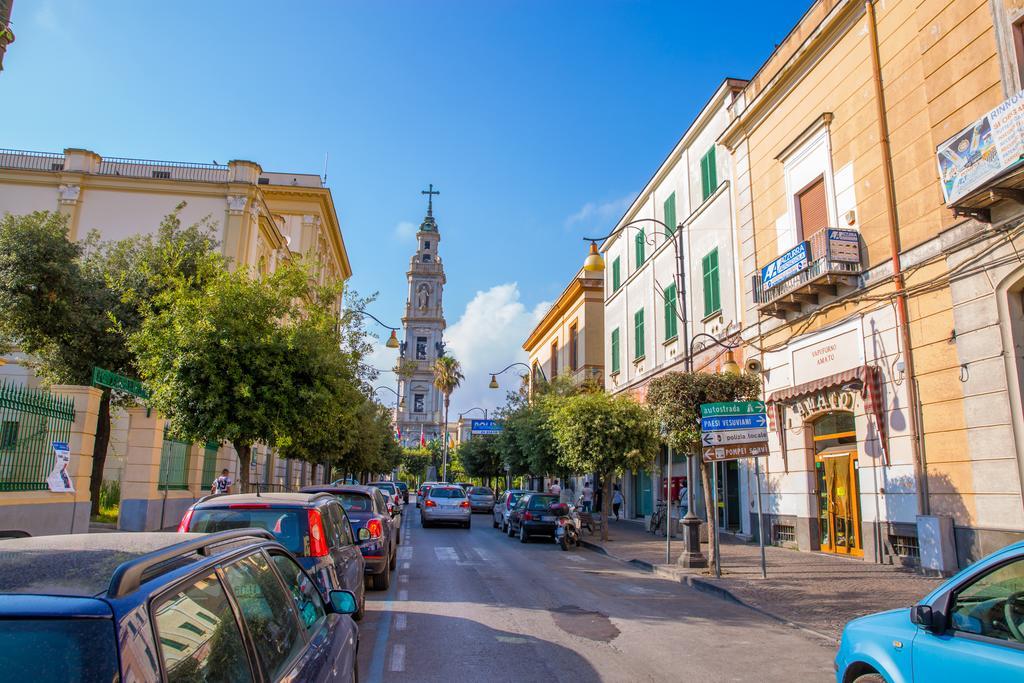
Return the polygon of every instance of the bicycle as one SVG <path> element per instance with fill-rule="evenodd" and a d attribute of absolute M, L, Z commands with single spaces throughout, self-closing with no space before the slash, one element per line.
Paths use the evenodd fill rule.
<path fill-rule="evenodd" d="M 653 534 L 656 534 L 662 528 L 665 523 L 667 512 L 667 504 L 663 501 L 658 501 L 656 509 L 652 515 L 649 531 Z"/>

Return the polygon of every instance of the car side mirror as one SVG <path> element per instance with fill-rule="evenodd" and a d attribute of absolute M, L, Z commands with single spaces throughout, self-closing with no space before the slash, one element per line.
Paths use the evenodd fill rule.
<path fill-rule="evenodd" d="M 329 595 L 332 609 L 335 613 L 344 614 L 354 614 L 358 608 L 355 596 L 352 592 L 345 590 L 332 590 Z"/>
<path fill-rule="evenodd" d="M 929 605 L 919 604 L 910 608 L 910 618 L 911 622 L 931 632 L 936 632 L 938 625 L 937 615 Z"/>
<path fill-rule="evenodd" d="M 357 535 L 359 540 L 361 541 L 370 540 L 371 535 L 368 529 L 364 528 L 360 528 Z"/>

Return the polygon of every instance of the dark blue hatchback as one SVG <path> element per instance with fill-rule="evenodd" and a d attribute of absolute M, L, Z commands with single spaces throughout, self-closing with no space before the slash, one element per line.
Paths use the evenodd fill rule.
<path fill-rule="evenodd" d="M 4 680 L 61 681 L 226 681 L 329 680 L 343 672 L 357 679 L 358 628 L 349 616 L 357 607 L 355 596 L 349 591 L 332 591 L 326 603 L 313 580 L 267 530 L 247 529 L 210 534 L 127 533 L 50 536 L 0 541 L 0 655 Z"/>

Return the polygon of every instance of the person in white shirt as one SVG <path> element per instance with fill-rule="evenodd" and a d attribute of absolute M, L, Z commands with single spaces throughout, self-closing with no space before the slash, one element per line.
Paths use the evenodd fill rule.
<path fill-rule="evenodd" d="M 560 495 L 562 489 L 559 483 L 558 479 L 555 479 L 549 487 L 549 493 L 555 495 Z"/>
<path fill-rule="evenodd" d="M 586 481 L 583 488 L 581 497 L 583 510 L 587 512 L 592 512 L 594 492 L 590 481 Z"/>

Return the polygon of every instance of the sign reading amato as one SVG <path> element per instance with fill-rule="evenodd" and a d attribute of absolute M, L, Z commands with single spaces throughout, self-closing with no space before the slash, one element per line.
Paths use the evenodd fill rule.
<path fill-rule="evenodd" d="M 852 329 L 840 334 L 793 351 L 792 355 L 793 375 L 793 384 L 797 385 L 834 374 L 863 364 L 860 343 L 860 330 Z"/>

